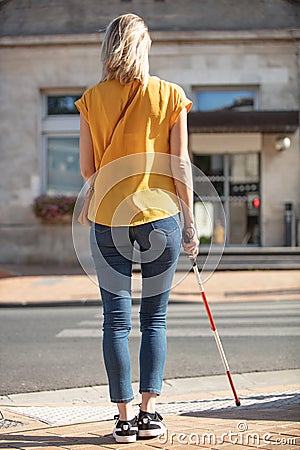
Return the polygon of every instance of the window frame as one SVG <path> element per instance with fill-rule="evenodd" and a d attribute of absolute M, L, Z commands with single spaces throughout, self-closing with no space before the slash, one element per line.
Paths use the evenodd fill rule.
<path fill-rule="evenodd" d="M 52 195 L 59 195 L 54 193 L 49 193 L 50 189 L 48 184 L 49 180 L 48 175 L 48 139 L 51 138 L 79 138 L 79 134 L 73 133 L 47 133 L 42 136 L 42 182 L 41 186 L 42 190 L 42 193 Z M 67 195 L 74 196 L 77 192 L 71 191 L 65 191 L 61 192 L 61 195 Z M 79 192 L 84 184 L 84 180 L 82 176 L 82 183 L 77 193 Z"/>
<path fill-rule="evenodd" d="M 67 114 L 47 115 L 47 108 L 48 105 L 47 100 L 48 96 L 76 95 L 81 96 L 85 89 L 81 87 L 78 88 L 43 89 L 41 92 L 41 109 L 42 107 L 41 116 L 42 117 L 41 124 L 41 178 L 40 189 L 42 194 L 46 194 L 49 192 L 48 181 L 48 138 L 52 137 L 61 138 L 79 138 L 80 132 L 80 114 Z M 75 195 L 70 191 L 63 191 L 61 195 Z M 84 184 L 84 180 L 82 177 L 82 184 L 78 191 L 78 193 Z"/>

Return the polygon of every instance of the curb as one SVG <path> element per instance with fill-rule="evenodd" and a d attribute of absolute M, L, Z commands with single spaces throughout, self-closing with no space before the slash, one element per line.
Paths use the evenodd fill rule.
<path fill-rule="evenodd" d="M 109 394 L 108 384 L 98 385 L 63 388 L 59 388 L 47 391 L 38 391 L 18 393 L 12 393 L 0 396 L 0 407 L 17 405 L 30 406 L 34 405 L 39 406 L 45 405 L 54 406 L 66 404 L 72 406 L 87 404 L 96 404 L 111 405 Z M 196 377 L 172 378 L 164 378 L 163 383 L 163 390 L 159 402 L 189 401 L 204 399 L 215 399 L 219 396 L 227 396 L 234 403 L 226 375 L 223 373 L 214 375 L 204 375 Z M 237 372 L 232 374 L 239 394 L 244 391 L 243 396 L 251 393 L 254 394 L 262 391 L 275 392 L 286 389 L 294 389 L 299 386 L 300 369 L 288 369 L 284 370 L 277 370 L 254 372 Z M 139 382 L 133 382 L 133 388 L 135 397 L 139 397 Z"/>
<path fill-rule="evenodd" d="M 67 301 L 69 300 L 55 301 L 34 301 L 30 302 L 30 301 L 25 302 L 19 301 L 21 302 L 0 302 L 0 308 L 9 308 L 32 307 L 64 307 L 68 306 L 73 307 L 96 306 L 102 305 L 102 301 L 96 299 L 92 300 L 73 300 Z"/>
<path fill-rule="evenodd" d="M 27 308 L 42 307 L 89 307 L 102 306 L 102 301 L 99 299 L 89 299 L 85 300 L 72 300 L 50 301 L 32 301 L 21 302 L 23 301 L 17 302 L 0 302 L 0 309 L 3 308 L 9 309 L 25 307 Z M 196 300 L 181 300 L 169 299 L 169 304 L 194 304 Z M 132 305 L 140 305 L 140 299 L 132 299 Z"/>

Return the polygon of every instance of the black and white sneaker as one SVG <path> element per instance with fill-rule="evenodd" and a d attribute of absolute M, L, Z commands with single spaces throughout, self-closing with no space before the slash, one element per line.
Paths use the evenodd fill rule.
<path fill-rule="evenodd" d="M 131 443 L 136 442 L 138 433 L 138 421 L 136 416 L 132 420 L 128 421 L 124 421 L 120 420 L 118 414 L 116 417 L 115 415 L 116 422 L 115 426 L 113 430 L 113 436 L 115 439 L 117 443 Z"/>
<path fill-rule="evenodd" d="M 152 413 L 148 413 L 141 410 L 138 417 L 138 437 L 140 438 L 151 437 L 155 437 L 159 436 L 167 432 L 165 425 L 162 422 L 163 418 L 158 412 Z"/>

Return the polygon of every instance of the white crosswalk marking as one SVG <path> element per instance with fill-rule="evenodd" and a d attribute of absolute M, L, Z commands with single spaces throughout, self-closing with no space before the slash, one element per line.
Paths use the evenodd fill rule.
<path fill-rule="evenodd" d="M 102 334 L 101 330 L 99 329 L 90 328 L 86 329 L 80 329 L 76 328 L 74 329 L 66 329 L 57 334 L 56 337 L 61 338 L 72 338 L 76 337 L 83 338 L 100 338 Z"/>
<path fill-rule="evenodd" d="M 207 317 L 198 317 L 192 316 L 189 318 L 184 317 L 180 319 L 180 325 L 193 325 L 195 322 L 196 324 L 206 326 L 208 322 Z M 100 321 L 90 320 L 78 322 L 78 326 L 83 327 L 93 327 L 97 328 L 102 326 Z M 268 321 L 268 325 L 279 325 L 287 321 L 281 317 L 272 317 L 267 319 Z M 253 318 L 238 317 L 238 325 L 243 325 L 247 324 L 252 327 L 253 325 Z M 219 316 L 218 321 L 218 325 L 222 325 L 233 324 L 233 319 L 229 317 L 225 317 L 221 318 Z M 256 325 L 266 325 L 266 317 L 256 317 L 254 320 Z M 168 325 L 178 324 L 179 317 L 170 316 L 172 317 L 168 317 Z M 296 317 L 289 317 L 288 322 L 290 324 L 299 325 L 300 320 Z M 139 324 L 138 319 L 132 319 L 132 325 L 134 326 Z"/>
<path fill-rule="evenodd" d="M 253 328 L 242 328 L 238 327 L 233 329 L 223 329 L 220 333 L 223 337 L 252 336 L 300 336 L 300 329 L 296 327 L 279 327 L 270 327 L 263 329 Z M 56 337 L 63 338 L 72 338 L 76 337 L 87 338 L 98 338 L 102 336 L 101 330 L 90 328 L 85 329 L 66 329 L 57 334 Z M 207 337 L 211 335 L 210 329 L 206 330 L 194 329 L 172 329 L 168 328 L 167 333 L 167 337 Z M 130 334 L 132 337 L 136 337 L 140 335 L 140 331 L 133 329 Z"/>
<path fill-rule="evenodd" d="M 256 336 L 300 336 L 300 304 L 295 301 L 278 302 L 269 301 L 267 302 L 255 303 L 215 303 L 211 306 L 212 312 L 221 337 Z M 211 336 L 211 332 L 208 319 L 206 313 L 202 304 L 194 303 L 169 304 L 167 324 L 167 337 L 206 337 Z M 102 334 L 102 315 L 97 312 L 91 319 L 78 322 L 74 328 L 64 329 L 57 333 L 56 338 L 101 338 Z M 131 337 L 140 337 L 139 324 L 139 307 L 134 304 L 133 311 Z"/>

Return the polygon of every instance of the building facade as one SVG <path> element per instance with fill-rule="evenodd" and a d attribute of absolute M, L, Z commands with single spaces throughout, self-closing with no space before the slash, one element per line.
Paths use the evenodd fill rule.
<path fill-rule="evenodd" d="M 113 17 L 126 12 L 132 12 L 142 16 L 148 24 L 153 43 L 150 56 L 150 68 L 152 74 L 181 85 L 194 105 L 189 117 L 189 148 L 194 166 L 195 200 L 198 233 L 202 243 L 226 241 L 227 246 L 258 246 L 269 247 L 299 244 L 298 218 L 300 214 L 299 194 L 300 190 L 299 108 L 300 90 L 300 55 L 299 2 L 279 0 L 246 1 L 148 0 L 113 0 L 109 2 L 90 0 L 85 2 L 71 1 L 5 0 L 1 2 L 1 191 L 0 198 L 1 262 L 54 262 L 71 263 L 76 260 L 72 242 L 70 225 L 53 226 L 40 223 L 31 210 L 34 198 L 43 193 L 76 195 L 84 184 L 79 172 L 79 118 L 72 104 L 86 88 L 98 82 L 100 77 L 100 46 L 104 27 Z"/>

